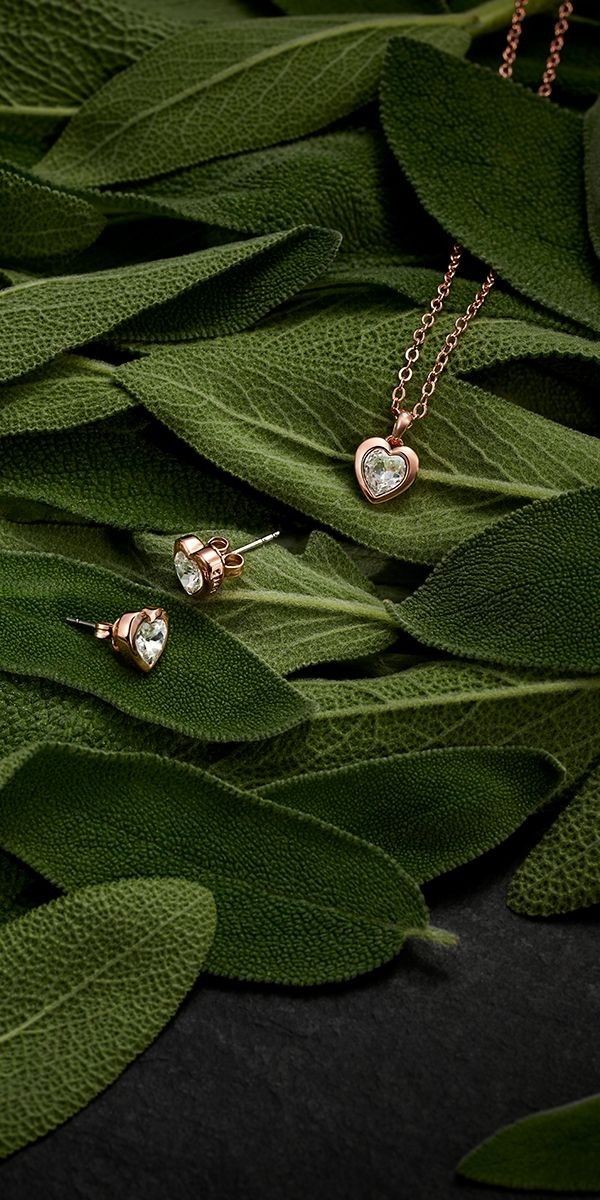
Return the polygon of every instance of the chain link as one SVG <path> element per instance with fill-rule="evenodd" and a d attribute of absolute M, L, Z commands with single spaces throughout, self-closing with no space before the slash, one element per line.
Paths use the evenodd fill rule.
<path fill-rule="evenodd" d="M 407 386 L 412 378 L 414 366 L 418 360 L 427 336 L 443 308 L 462 260 L 463 248 L 456 242 L 452 248 L 447 269 L 427 312 L 424 313 L 405 353 L 405 365 L 398 370 L 398 383 L 393 389 L 391 407 L 396 420 L 403 410 Z M 412 421 L 426 417 L 430 400 L 450 357 L 464 332 L 482 307 L 495 283 L 494 271 L 490 271 L 465 312 L 457 318 L 452 329 L 448 334 L 422 387 L 420 397 L 411 410 Z M 563 0 L 560 6 L 544 71 L 538 94 L 546 98 L 550 97 L 570 20 L 574 9 L 574 0 Z M 500 77 L 511 79 L 523 28 L 528 0 L 516 0 L 499 71 Z"/>

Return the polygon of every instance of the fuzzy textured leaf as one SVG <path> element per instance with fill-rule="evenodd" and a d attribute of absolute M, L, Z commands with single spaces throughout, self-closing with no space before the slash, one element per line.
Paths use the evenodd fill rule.
<path fill-rule="evenodd" d="M 508 898 L 509 906 L 517 912 L 533 916 L 544 916 L 571 911 L 600 903 L 600 769 L 595 769 L 584 783 L 580 791 L 570 802 L 540 842 L 530 853 L 511 881 Z"/>
<path fill-rule="evenodd" d="M 77 517 L 121 528 L 183 533 L 195 528 L 200 523 L 218 530 L 230 520 L 232 511 L 245 527 L 260 529 L 272 523 L 274 507 L 247 489 L 243 489 L 188 454 L 177 452 L 177 448 L 154 428 L 135 428 L 124 413 L 122 418 L 49 434 L 25 435 L 0 442 L 0 507 L 19 520 L 31 501 L 56 508 Z M 102 403 L 107 391 L 102 388 Z"/>
<path fill-rule="evenodd" d="M 85 186 L 148 178 L 216 157 L 291 140 L 324 127 L 360 107 L 375 96 L 385 48 L 391 34 L 402 28 L 436 39 L 453 52 L 465 53 L 470 37 L 460 29 L 461 19 L 435 16 L 366 16 L 348 20 L 314 18 L 264 19 L 185 30 L 163 42 L 130 69 L 119 74 L 82 107 L 38 167 L 39 174 L 53 181 Z"/>
<path fill-rule="evenodd" d="M 224 785 L 200 770 L 148 755 L 100 754 L 57 746 L 43 749 L 22 764 L 0 795 L 0 843 L 67 890 L 125 873 L 144 875 L 168 874 L 192 879 L 213 890 L 218 911 L 217 931 L 206 969 L 218 974 L 292 984 L 322 983 L 354 976 L 396 956 L 408 936 L 436 937 L 427 927 L 427 911 L 416 884 L 383 851 L 321 822 Z"/>
<path fill-rule="evenodd" d="M 585 130 L 587 203 L 589 231 L 597 255 L 600 256 L 600 100 L 599 98 L 586 114 L 584 126 Z"/>
<path fill-rule="evenodd" d="M 598 1192 L 600 1188 L 600 1096 L 592 1096 L 583 1100 L 534 1114 L 500 1130 L 465 1157 L 457 1167 L 459 1175 L 474 1181 L 505 1188 L 557 1192 Z"/>
<path fill-rule="evenodd" d="M 0 167 L 0 208 L 2 212 L 2 222 L 0 226 L 0 251 L 3 261 L 34 260 L 62 255 L 83 249 L 95 241 L 101 232 L 105 222 L 99 207 L 82 197 L 40 183 L 17 172 Z"/>
<path fill-rule="evenodd" d="M 503 80 L 493 72 L 414 39 L 397 38 L 389 49 L 382 86 L 382 119 L 391 146 L 427 210 L 455 237 L 525 295 L 595 330 L 600 330 L 600 272 L 590 248 L 585 212 L 581 117 Z"/>
<path fill-rule="evenodd" d="M 179 436 L 221 468 L 366 546 L 413 561 L 433 562 L 454 545 L 530 499 L 550 497 L 565 489 L 600 482 L 600 444 L 592 438 L 563 428 L 536 415 L 510 405 L 448 374 L 440 383 L 431 413 L 409 437 L 422 462 L 418 481 L 402 499 L 375 511 L 360 495 L 354 475 L 353 459 L 356 446 L 367 435 L 386 430 L 388 400 L 401 347 L 416 324 L 415 313 L 398 315 L 391 301 L 376 305 L 344 305 L 327 314 L 319 307 L 308 316 L 280 319 L 253 333 L 153 352 L 146 358 L 119 368 L 118 377 L 133 395 Z M 596 356 L 599 350 L 585 340 L 555 333 L 568 342 L 572 353 Z M 480 334 L 481 360 L 486 362 L 485 339 Z M 528 352 L 533 353 L 532 340 L 542 336 L 534 326 Z"/>
<path fill-rule="evenodd" d="M 600 487 L 571 492 L 527 507 L 506 518 L 503 522 L 463 543 L 449 554 L 423 584 L 398 610 L 400 622 L 418 640 L 455 654 L 508 665 L 580 673 L 600 671 L 600 621 L 596 602 L 600 587 Z"/>
<path fill-rule="evenodd" d="M 39 908 L 0 930 L 0 1156 L 5 1156 L 47 1132 L 76 1112 L 111 1082 L 153 1040 L 173 1014 L 195 980 L 210 947 L 215 929 L 215 907 L 210 893 L 192 882 L 175 879 L 128 880 L 83 890 Z"/>
<path fill-rule="evenodd" d="M 380 678 L 347 680 L 299 680 L 295 686 L 313 707 L 311 718 L 285 735 L 244 749 L 230 751 L 211 768 L 224 778 L 254 788 L 282 779 L 396 753 L 446 746 L 506 746 L 534 747 L 555 756 L 566 766 L 570 783 L 579 777 L 600 754 L 600 677 L 569 677 L 533 675 L 466 663 L 450 662 L 419 666 Z"/>
<path fill-rule="evenodd" d="M 168 215 L 246 233 L 266 233 L 307 222 L 337 230 L 343 234 L 345 248 L 375 249 L 389 244 L 406 204 L 397 203 L 402 191 L 400 175 L 394 162 L 394 200 L 388 190 L 390 167 L 384 141 L 366 129 L 335 132 L 204 164 L 151 183 L 137 193 L 104 192 L 96 197 L 105 212 Z"/>
<path fill-rule="evenodd" d="M 152 338 L 158 330 L 163 338 L 172 338 L 174 326 L 184 336 L 212 335 L 251 323 L 323 271 L 335 253 L 340 238 L 332 231 L 306 227 L 243 242 L 224 245 L 169 259 L 159 259 L 131 266 L 76 275 L 28 280 L 0 292 L 0 380 L 8 380 L 45 363 L 60 352 L 89 341 L 119 327 L 121 334 Z M 145 323 L 131 326 L 131 318 L 145 310 Z"/>
<path fill-rule="evenodd" d="M 114 370 L 106 363 L 73 355 L 64 355 L 39 370 L 13 382 L 0 386 L 0 437 L 25 433 L 55 431 L 105 419 L 131 406 L 130 396 L 114 381 Z"/>
<path fill-rule="evenodd" d="M 565 775 L 555 760 L 532 751 L 509 749 L 468 749 L 458 748 L 364 760 L 332 771 L 310 773 L 264 787 L 260 793 L 279 804 L 311 814 L 379 846 L 396 859 L 412 878 L 423 883 L 484 853 L 507 838 L 554 791 Z"/>
<path fill-rule="evenodd" d="M 309 706 L 296 692 L 241 643 L 199 611 L 168 594 L 148 594 L 148 587 L 128 582 L 111 572 L 56 556 L 22 552 L 0 551 L 0 618 L 12 635 L 0 642 L 0 668 L 5 671 L 52 680 L 103 699 L 127 714 L 196 738 L 212 740 L 256 738 L 288 728 L 305 716 Z M 151 675 L 144 676 L 123 664 L 110 648 L 75 632 L 65 624 L 65 617 L 113 621 L 123 613 L 139 610 L 150 604 L 167 608 L 170 616 L 170 637 L 162 659 Z"/>

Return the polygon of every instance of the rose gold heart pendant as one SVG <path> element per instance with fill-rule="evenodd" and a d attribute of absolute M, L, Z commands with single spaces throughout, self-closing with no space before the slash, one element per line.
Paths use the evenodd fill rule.
<path fill-rule="evenodd" d="M 364 440 L 357 449 L 355 457 L 355 471 L 357 480 L 365 498 L 374 504 L 382 504 L 398 496 L 407 490 L 413 484 L 419 469 L 419 458 L 412 448 L 404 446 L 398 434 L 409 428 L 412 421 L 409 413 L 403 412 L 397 420 L 392 434 L 388 439 L 374 437 Z"/>

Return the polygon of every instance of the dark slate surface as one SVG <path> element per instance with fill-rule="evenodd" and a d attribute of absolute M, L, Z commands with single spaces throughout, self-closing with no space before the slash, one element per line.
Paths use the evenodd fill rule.
<path fill-rule="evenodd" d="M 59 1130 L 0 1166 L 1 1200 L 352 1200 L 494 1200 L 518 1195 L 456 1184 L 452 1169 L 462 1154 L 500 1125 L 540 1108 L 563 1103 L 600 1089 L 598 909 L 550 922 L 531 922 L 510 914 L 504 904 L 505 881 L 532 837 L 528 835 L 430 888 L 434 922 L 460 934 L 461 947 L 455 952 L 413 947 L 392 966 L 353 985 L 303 992 L 224 984 L 211 979 L 198 987 L 165 1033 L 108 1091 Z"/>

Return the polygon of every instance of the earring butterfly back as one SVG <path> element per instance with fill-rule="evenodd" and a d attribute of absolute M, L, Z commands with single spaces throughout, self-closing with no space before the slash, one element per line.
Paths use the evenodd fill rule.
<path fill-rule="evenodd" d="M 216 536 L 205 542 L 192 533 L 175 541 L 173 549 L 174 567 L 181 586 L 189 596 L 214 595 L 220 588 L 226 578 L 235 578 L 242 574 L 245 564 L 244 555 L 277 539 L 280 535 L 280 531 L 276 531 L 232 551 L 228 538 Z"/>

